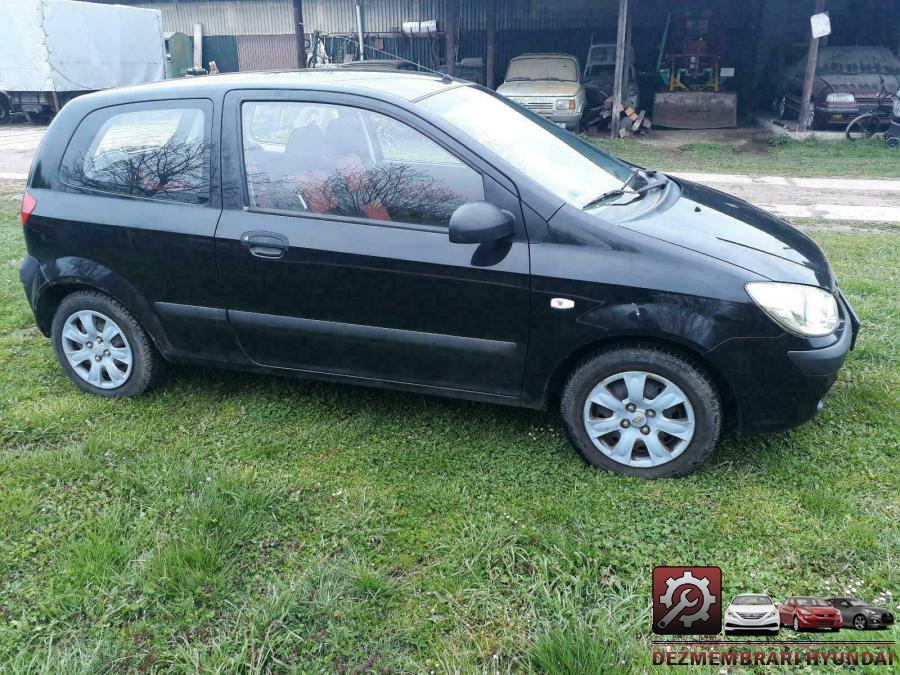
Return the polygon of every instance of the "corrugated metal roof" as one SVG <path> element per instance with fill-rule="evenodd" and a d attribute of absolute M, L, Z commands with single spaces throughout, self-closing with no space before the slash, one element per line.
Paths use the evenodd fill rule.
<path fill-rule="evenodd" d="M 293 8 L 291 0 L 231 0 L 226 2 L 207 0 L 195 2 L 170 2 L 165 1 L 130 3 L 134 6 L 156 9 L 162 12 L 164 31 L 178 31 L 192 34 L 194 23 L 203 23 L 204 35 L 275 35 L 290 34 L 294 32 L 293 19 Z"/>
<path fill-rule="evenodd" d="M 297 69 L 298 62 L 297 39 L 292 35 L 245 35 L 237 37 L 237 51 L 240 71 Z"/>
<path fill-rule="evenodd" d="M 616 22 L 618 0 L 496 0 L 498 29 L 505 30 L 528 28 L 576 28 L 591 24 Z M 418 21 L 436 19 L 440 30 L 444 29 L 446 0 L 363 0 L 364 30 L 371 32 L 390 32 L 398 29 L 404 21 Z M 334 33 L 356 31 L 355 0 L 303 0 L 303 13 L 308 32 L 315 30 Z M 486 0 L 459 0 L 460 27 L 462 31 L 485 29 Z"/>

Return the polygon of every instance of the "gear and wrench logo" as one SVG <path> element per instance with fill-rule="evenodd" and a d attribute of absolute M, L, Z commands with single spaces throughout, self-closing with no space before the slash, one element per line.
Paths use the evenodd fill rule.
<path fill-rule="evenodd" d="M 656 567 L 653 572 L 653 631 L 658 634 L 718 634 L 721 630 L 721 570 L 717 567 Z"/>

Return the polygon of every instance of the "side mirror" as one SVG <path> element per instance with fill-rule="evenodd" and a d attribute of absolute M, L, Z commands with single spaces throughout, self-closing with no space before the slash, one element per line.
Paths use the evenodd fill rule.
<path fill-rule="evenodd" d="M 449 238 L 452 243 L 478 244 L 496 241 L 514 234 L 515 230 L 514 217 L 509 213 L 488 202 L 479 201 L 465 203 L 456 209 L 451 216 L 449 224 Z"/>

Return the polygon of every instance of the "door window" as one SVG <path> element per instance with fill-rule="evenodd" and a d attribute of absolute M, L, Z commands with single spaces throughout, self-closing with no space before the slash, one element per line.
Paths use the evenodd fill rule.
<path fill-rule="evenodd" d="M 464 202 L 484 200 L 482 176 L 415 129 L 386 115 L 351 107 L 314 103 L 273 101 L 244 103 L 242 109 L 243 148 L 250 207 L 302 213 L 315 213 L 374 220 L 428 225 L 447 226 L 454 210 Z"/>
<path fill-rule="evenodd" d="M 152 104 L 143 107 L 139 104 L 102 109 L 88 115 L 79 127 L 64 156 L 60 171 L 62 181 L 72 186 L 127 196 L 180 202 L 203 203 L 209 199 L 210 151 L 207 128 L 207 115 L 203 107 L 180 106 L 170 108 Z"/>

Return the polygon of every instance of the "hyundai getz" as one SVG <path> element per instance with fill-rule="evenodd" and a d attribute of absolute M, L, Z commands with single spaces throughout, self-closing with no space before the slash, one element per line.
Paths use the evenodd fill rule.
<path fill-rule="evenodd" d="M 238 74 L 164 82 L 83 96 L 69 103 L 51 124 L 33 162 L 21 211 L 28 252 L 19 272 L 39 329 L 49 337 L 63 370 L 79 389 L 104 397 L 136 396 L 159 381 L 166 362 L 195 363 L 302 376 L 537 408 L 558 405 L 568 438 L 586 460 L 597 467 L 646 478 L 679 476 L 697 468 L 714 447 L 725 423 L 744 433 L 785 429 L 813 418 L 854 342 L 860 324 L 838 286 L 824 254 L 811 239 L 765 211 L 715 190 L 618 160 L 486 88 L 425 73 L 328 71 Z"/>

